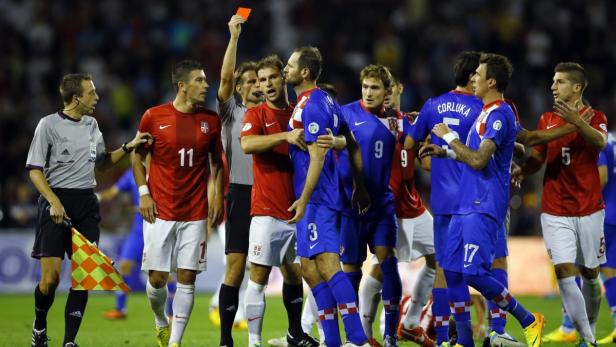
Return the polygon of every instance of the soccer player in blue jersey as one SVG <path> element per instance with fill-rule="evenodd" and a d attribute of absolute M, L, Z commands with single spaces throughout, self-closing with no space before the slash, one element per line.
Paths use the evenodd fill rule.
<path fill-rule="evenodd" d="M 330 132 L 336 136 L 344 126 L 340 108 L 327 93 L 316 87 L 316 81 L 320 74 L 322 63 L 321 55 L 316 47 L 302 47 L 295 50 L 290 57 L 284 70 L 287 83 L 293 86 L 297 96 L 297 103 L 290 121 L 290 129 L 303 128 L 308 151 L 303 151 L 292 145 L 288 146 L 294 169 L 294 190 L 297 199 L 288 210 L 295 211 L 294 217 L 288 222 L 297 223 L 297 253 L 301 258 L 302 275 L 310 287 L 314 295 L 325 335 L 326 346 L 341 346 L 341 341 L 338 329 L 337 312 L 342 316 L 348 343 L 344 346 L 367 346 L 367 338 L 363 331 L 357 309 L 357 297 L 348 278 L 341 268 L 339 254 L 340 249 L 339 232 L 340 190 L 335 159 L 332 151 L 318 146 L 316 142 L 318 136 Z M 347 147 L 353 164 L 356 189 L 354 198 L 359 209 L 366 210 L 369 204 L 369 199 L 361 180 L 361 154 L 350 134 L 347 138 Z"/>
<path fill-rule="evenodd" d="M 518 130 L 513 111 L 504 100 L 503 95 L 512 71 L 512 66 L 506 57 L 495 54 L 482 54 L 480 64 L 472 78 L 474 92 L 483 102 L 482 112 L 477 118 L 470 131 L 465 146 L 444 122 L 434 126 L 432 132 L 447 143 L 459 161 L 464 162 L 460 181 L 465 183 L 458 193 L 461 197 L 459 207 L 450 221 L 446 251 L 447 256 L 441 264 L 445 272 L 458 333 L 458 344 L 465 346 L 474 346 L 468 304 L 470 298 L 467 284 L 472 286 L 489 300 L 493 300 L 498 306 L 512 314 L 522 324 L 528 346 L 540 346 L 544 323 L 543 315 L 537 313 L 533 314 L 527 311 L 489 271 L 494 259 L 495 246 L 506 215 L 509 197 L 510 168 L 514 145 Z"/>
<path fill-rule="evenodd" d="M 611 132 L 608 136 L 607 146 L 600 153 L 598 164 L 600 180 L 602 188 L 603 197 L 605 201 L 604 240 L 606 259 L 606 263 L 602 264 L 600 270 L 603 277 L 606 298 L 614 320 L 614 329 L 612 333 L 605 337 L 597 341 L 598 345 L 616 343 L 616 139 Z"/>
<path fill-rule="evenodd" d="M 393 158 L 397 142 L 403 139 L 402 132 L 403 121 L 407 122 L 407 130 L 410 125 L 401 114 L 391 109 L 385 110 L 384 104 L 385 98 L 391 93 L 392 77 L 388 69 L 381 65 L 368 65 L 360 72 L 360 81 L 362 88 L 362 99 L 341 107 L 344 119 L 360 148 L 363 166 L 363 179 L 370 195 L 371 208 L 365 215 L 359 216 L 353 211 L 350 204 L 353 187 L 353 179 L 346 153 L 341 151 L 339 158 L 339 171 L 347 204 L 341 220 L 341 260 L 344 264 L 344 269 L 357 292 L 362 275 L 361 266 L 366 257 L 366 244 L 371 250 L 377 257 L 383 274 L 383 283 L 382 296 L 385 314 L 384 346 L 398 346 L 396 333 L 399 317 L 399 304 L 402 292 L 402 288 L 394 250 L 397 240 L 397 224 L 395 212 L 394 196 L 389 186 Z"/>
<path fill-rule="evenodd" d="M 140 278 L 141 271 L 134 271 L 136 264 L 141 264 L 143 249 L 143 218 L 137 210 L 139 199 L 139 193 L 131 170 L 127 170 L 118 180 L 113 186 L 104 190 L 96 194 L 100 201 L 108 201 L 113 199 L 121 193 L 127 193 L 131 195 L 131 200 L 135 209 L 135 214 L 130 231 L 124 240 L 121 246 L 119 260 L 120 271 L 125 282 L 134 290 L 140 286 L 145 287 Z M 119 291 L 116 294 L 116 305 L 115 309 L 103 313 L 104 318 L 112 320 L 125 319 L 127 312 L 126 306 L 127 298 L 127 294 Z M 167 300 L 167 314 L 172 315 L 172 302 L 175 291 L 175 282 L 169 282 L 168 287 L 170 294 Z"/>

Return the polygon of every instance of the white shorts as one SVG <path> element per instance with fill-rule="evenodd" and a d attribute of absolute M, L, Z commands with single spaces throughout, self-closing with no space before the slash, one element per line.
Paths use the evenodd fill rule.
<path fill-rule="evenodd" d="M 587 216 L 575 217 L 556 216 L 545 213 L 541 213 L 541 219 L 544 241 L 551 260 L 554 265 L 566 263 L 571 263 L 584 266 L 591 269 L 596 268 L 606 261 L 605 249 L 602 245 L 603 235 L 603 227 L 605 211 L 601 210 Z"/>
<path fill-rule="evenodd" d="M 142 262 L 142 270 L 146 271 L 151 270 L 169 272 L 176 272 L 177 268 L 182 269 L 201 271 L 206 271 L 207 240 L 207 220 L 191 221 L 167 221 L 156 218 L 154 225 L 144 221 L 143 233 L 144 239 L 144 248 Z"/>
<path fill-rule="evenodd" d="M 396 255 L 399 262 L 410 262 L 418 259 L 426 255 L 435 254 L 434 245 L 433 218 L 429 211 L 427 210 L 416 218 L 401 219 L 397 219 L 398 225 L 398 241 L 396 249 Z M 372 264 L 379 264 L 375 255 L 373 255 Z"/>
<path fill-rule="evenodd" d="M 268 216 L 253 216 L 250 224 L 248 257 L 248 262 L 266 266 L 278 266 L 285 264 L 294 263 L 296 256 L 296 230 L 295 226 L 279 219 Z"/>

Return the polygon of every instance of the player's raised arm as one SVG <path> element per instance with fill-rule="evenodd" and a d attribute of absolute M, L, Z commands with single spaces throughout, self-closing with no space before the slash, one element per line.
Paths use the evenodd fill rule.
<path fill-rule="evenodd" d="M 228 45 L 224 55 L 221 71 L 221 78 L 217 96 L 219 101 L 223 102 L 229 99 L 233 95 L 234 89 L 234 70 L 236 65 L 237 47 L 238 40 L 241 32 L 241 24 L 246 21 L 244 18 L 238 15 L 233 15 L 228 23 L 230 33 L 230 37 Z"/>

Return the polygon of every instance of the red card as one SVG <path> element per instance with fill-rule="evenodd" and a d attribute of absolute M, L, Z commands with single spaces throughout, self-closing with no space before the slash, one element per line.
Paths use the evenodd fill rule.
<path fill-rule="evenodd" d="M 251 12 L 251 8 L 249 8 L 239 7 L 237 11 L 236 15 L 238 15 L 242 17 L 246 20 L 247 20 Z"/>

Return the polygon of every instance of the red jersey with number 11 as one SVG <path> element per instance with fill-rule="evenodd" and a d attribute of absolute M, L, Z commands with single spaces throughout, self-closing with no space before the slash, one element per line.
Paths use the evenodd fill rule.
<path fill-rule="evenodd" d="M 539 145 L 534 147 L 535 151 L 545 154 L 547 165 L 545 173 L 542 200 L 542 212 L 559 216 L 582 216 L 589 215 L 604 208 L 604 203 L 600 186 L 597 162 L 600 150 L 593 147 L 577 132 L 573 132 L 556 140 L 550 142 L 546 145 Z M 548 129 L 564 125 L 566 121 L 553 112 L 546 112 L 541 117 L 537 126 L 537 130 Z M 607 118 L 603 113 L 597 110 L 593 110 L 594 114 L 590 122 L 591 126 L 607 136 Z M 585 108 L 579 111 L 584 113 Z"/>
<path fill-rule="evenodd" d="M 207 198 L 207 182 L 209 175 L 209 154 L 215 152 L 222 156 L 221 127 L 219 118 L 215 112 L 201 107 L 192 113 L 184 113 L 177 110 L 172 104 L 168 103 L 148 109 L 144 114 L 140 122 L 139 131 L 150 133 L 154 139 L 153 145 L 148 146 L 151 152 L 151 159 L 148 180 L 148 186 L 158 212 L 158 218 L 169 221 L 188 221 L 201 220 L 207 218 L 208 209 Z"/>

